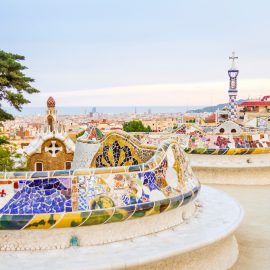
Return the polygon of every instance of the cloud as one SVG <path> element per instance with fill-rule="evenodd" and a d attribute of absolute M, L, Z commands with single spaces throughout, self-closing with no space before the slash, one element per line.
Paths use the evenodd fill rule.
<path fill-rule="evenodd" d="M 228 101 L 228 96 L 227 92 L 228 88 L 228 81 L 220 81 L 218 82 L 182 83 L 180 84 L 165 84 L 139 85 L 115 87 L 84 90 L 77 90 L 65 92 L 41 92 L 40 94 L 31 96 L 31 106 L 44 106 L 48 97 L 51 95 L 55 98 L 58 106 L 194 106 L 213 105 L 219 103 L 223 103 Z M 270 79 L 262 79 L 250 80 L 241 80 L 238 85 L 239 93 L 238 98 L 258 97 L 264 95 L 270 94 Z"/>

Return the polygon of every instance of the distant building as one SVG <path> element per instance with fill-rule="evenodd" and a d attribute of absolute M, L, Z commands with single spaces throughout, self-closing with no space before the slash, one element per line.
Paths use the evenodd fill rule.
<path fill-rule="evenodd" d="M 210 114 L 205 117 L 204 118 L 203 120 L 205 124 L 216 124 L 217 120 L 217 116 L 216 113 L 211 113 L 213 114 Z"/>
<path fill-rule="evenodd" d="M 238 105 L 239 112 L 239 116 L 240 120 L 248 121 L 259 117 L 264 117 L 268 119 L 270 119 L 270 96 L 264 96 L 263 98 L 259 99 L 250 99 L 246 101 L 245 101 Z"/>
<path fill-rule="evenodd" d="M 158 132 L 164 131 L 168 129 L 172 129 L 177 126 L 178 122 L 178 119 L 175 117 L 167 117 L 165 118 L 161 117 L 159 118 L 141 119 L 142 122 L 145 127 L 147 127 L 149 126 L 153 131 Z"/>
<path fill-rule="evenodd" d="M 187 115 L 183 115 L 183 123 L 196 123 L 197 119 L 197 116 L 195 115 L 191 115 L 185 114 Z"/>
<path fill-rule="evenodd" d="M 28 170 L 36 171 L 51 170 L 59 170 L 70 169 L 73 160 L 75 145 L 68 135 L 65 131 L 63 125 L 57 122 L 57 115 L 55 107 L 55 100 L 50 96 L 47 102 L 47 108 L 46 122 L 45 124 L 38 133 L 37 137 L 23 150 L 26 155 L 28 160 L 27 163 Z"/>
<path fill-rule="evenodd" d="M 216 115 L 217 113 L 217 123 L 221 123 L 225 122 L 229 120 L 229 112 L 227 107 L 225 107 L 221 110 L 217 110 Z"/>
<path fill-rule="evenodd" d="M 219 126 L 218 125 L 214 131 L 215 134 L 239 134 L 243 132 L 243 128 L 238 124 L 233 121 L 229 121 L 231 120 L 221 123 Z"/>

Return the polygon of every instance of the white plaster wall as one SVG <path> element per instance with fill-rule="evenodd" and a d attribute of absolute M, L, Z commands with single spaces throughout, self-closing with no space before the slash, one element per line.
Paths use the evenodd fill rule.
<path fill-rule="evenodd" d="M 87 168 L 89 168 L 91 162 L 94 156 L 98 150 L 100 146 L 100 143 L 93 144 L 89 144 L 77 141 L 75 148 L 74 158 L 72 164 L 72 169 Z"/>
<path fill-rule="evenodd" d="M 216 134 L 220 133 L 220 129 L 223 128 L 224 130 L 224 134 L 231 134 L 231 130 L 234 129 L 236 130 L 236 134 L 238 134 L 242 132 L 243 132 L 243 130 L 239 125 L 232 121 L 227 121 L 223 123 L 218 126 L 214 131 L 215 135 Z"/>

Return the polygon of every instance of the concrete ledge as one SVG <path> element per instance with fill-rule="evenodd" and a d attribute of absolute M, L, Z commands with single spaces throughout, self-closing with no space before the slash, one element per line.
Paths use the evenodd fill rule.
<path fill-rule="evenodd" d="M 230 156 L 226 155 L 222 156 L 200 155 L 188 155 L 191 161 L 191 165 L 194 173 L 201 183 L 208 184 L 224 184 L 247 185 L 270 185 L 270 154 L 259 154 L 255 155 L 248 155 Z"/>
<path fill-rule="evenodd" d="M 180 270 L 190 270 L 205 269 L 209 270 L 228 269 L 234 265 L 237 260 L 239 254 L 237 241 L 234 235 L 231 235 L 226 238 L 212 245 L 193 251 L 177 256 L 172 257 L 152 263 L 139 266 L 139 269 L 146 270 Z M 138 266 L 133 267 L 127 267 L 127 269 L 132 270 L 137 270 Z"/>
<path fill-rule="evenodd" d="M 178 225 L 191 218 L 197 210 L 194 200 L 186 205 L 177 208 L 163 213 L 125 221 L 121 222 L 112 223 L 89 226 L 69 228 L 50 229 L 30 230 L 0 230 L 0 251 L 39 250 L 64 249 L 70 247 L 70 241 L 72 237 L 76 237 L 79 246 L 88 246 L 104 244 L 128 239 L 146 235 L 161 231 Z"/>
<path fill-rule="evenodd" d="M 208 187 L 202 187 L 198 200 L 199 209 L 194 218 L 185 220 L 186 222 L 173 228 L 146 236 L 138 237 L 128 240 L 107 244 L 88 247 L 79 247 L 62 250 L 58 250 L 29 252 L 25 251 L 19 252 L 0 252 L 0 260 L 5 262 L 0 269 L 16 269 L 19 264 L 22 269 L 30 268 L 37 270 L 48 269 L 52 270 L 57 269 L 73 270 L 100 269 L 166 269 L 206 269 L 211 270 L 224 269 L 228 269 L 236 262 L 238 255 L 238 247 L 234 236 L 234 232 L 242 220 L 243 214 L 242 208 L 234 200 L 224 193 Z"/>
<path fill-rule="evenodd" d="M 197 165 L 202 164 L 207 165 L 205 164 L 210 164 L 213 166 L 218 166 L 219 164 L 236 165 L 240 165 L 247 164 L 247 159 L 248 159 L 252 162 L 247 165 L 257 164 L 256 165 L 262 164 L 263 165 L 270 166 L 270 153 L 266 154 L 260 154 L 238 155 L 218 155 L 196 154 L 189 154 L 187 155 L 192 164 Z"/>
<path fill-rule="evenodd" d="M 193 171 L 197 178 L 199 179 L 201 183 L 206 184 L 220 184 L 243 185 L 270 185 L 270 176 L 269 178 L 270 171 L 270 167 L 254 167 L 248 168 L 244 167 L 237 168 L 231 167 L 233 168 L 223 167 L 193 167 Z"/>

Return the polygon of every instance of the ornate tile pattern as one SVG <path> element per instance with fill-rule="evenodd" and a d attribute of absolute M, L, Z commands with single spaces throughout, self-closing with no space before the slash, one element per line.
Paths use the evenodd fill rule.
<path fill-rule="evenodd" d="M 201 154 L 224 155 L 238 155 L 251 154 L 270 153 L 270 143 L 269 139 L 264 137 L 259 134 L 255 134 L 231 135 L 205 135 L 194 133 L 190 134 L 188 146 L 185 151 L 190 154 Z"/>
<path fill-rule="evenodd" d="M 42 229 L 85 226 L 121 221 L 128 219 L 139 218 L 149 215 L 162 213 L 180 206 L 195 198 L 200 188 L 200 184 L 194 176 L 191 170 L 183 152 L 175 141 L 164 141 L 159 148 L 141 148 L 137 141 L 127 136 L 114 134 L 104 138 L 93 160 L 93 166 L 89 166 L 89 169 L 82 169 L 66 171 L 0 173 L 0 229 L 6 230 L 11 229 Z M 141 158 L 143 151 L 150 153 L 146 162 Z"/>
<path fill-rule="evenodd" d="M 98 167 L 96 168 L 105 167 L 114 167 L 121 166 L 136 165 L 143 162 L 141 158 L 143 153 L 139 153 L 139 147 L 128 141 L 124 140 L 115 135 L 109 137 L 103 141 L 100 148 L 96 154 L 92 162 L 91 167 Z M 150 153 L 153 155 L 153 152 Z"/>

